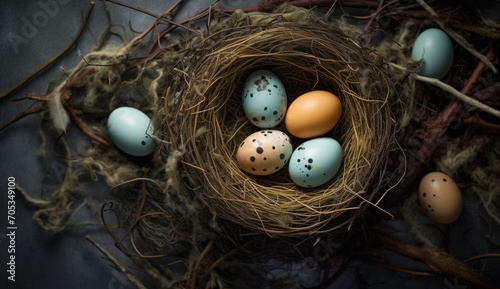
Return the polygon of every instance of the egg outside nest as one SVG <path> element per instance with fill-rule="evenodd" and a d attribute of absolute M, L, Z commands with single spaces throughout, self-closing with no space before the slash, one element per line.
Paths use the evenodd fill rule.
<path fill-rule="evenodd" d="M 463 208 L 463 198 L 460 189 L 451 177 L 441 172 L 430 172 L 421 179 L 419 186 L 419 201 L 425 214 L 434 221 L 441 224 L 449 224 L 455 222 L 461 215 Z"/>

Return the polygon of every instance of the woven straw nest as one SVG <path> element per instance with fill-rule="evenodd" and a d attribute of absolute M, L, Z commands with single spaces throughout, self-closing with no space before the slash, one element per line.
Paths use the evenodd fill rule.
<path fill-rule="evenodd" d="M 283 7 L 273 13 L 237 13 L 222 22 L 213 21 L 205 35 L 191 38 L 183 51 L 184 57 L 170 73 L 171 83 L 166 93 L 164 106 L 157 115 L 155 127 L 159 127 L 168 145 L 164 150 L 182 153 L 181 168 L 185 185 L 201 198 L 216 215 L 253 231 L 262 232 L 272 236 L 297 237 L 347 228 L 369 203 L 376 204 L 381 198 L 380 189 L 384 184 L 383 175 L 388 162 L 388 150 L 395 142 L 395 123 L 390 104 L 393 93 L 386 65 L 379 55 L 358 45 L 355 38 L 348 36 L 350 27 L 344 23 L 327 21 L 308 10 L 289 7 Z M 268 69 L 277 74 L 284 84 L 290 103 L 301 94 L 313 90 L 328 90 L 339 96 L 343 105 L 343 114 L 339 123 L 328 135 L 336 139 L 342 144 L 344 152 L 343 164 L 337 176 L 322 187 L 307 190 L 297 186 L 288 177 L 286 169 L 266 177 L 251 176 L 240 170 L 235 157 L 237 147 L 246 136 L 259 130 L 248 122 L 242 109 L 241 96 L 243 83 L 248 75 L 257 69 Z M 294 148 L 300 140 L 294 139 Z"/>

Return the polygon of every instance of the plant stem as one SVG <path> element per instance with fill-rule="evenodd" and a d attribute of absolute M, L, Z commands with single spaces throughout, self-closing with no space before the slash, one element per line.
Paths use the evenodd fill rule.
<path fill-rule="evenodd" d="M 139 289 L 146 289 L 146 288 L 138 278 L 134 275 L 124 266 L 110 253 L 101 245 L 94 239 L 89 235 L 88 235 L 84 237 L 87 240 L 106 256 L 106 258 L 114 264 L 119 270 L 119 271 L 127 277 L 129 281 Z"/>
<path fill-rule="evenodd" d="M 72 40 L 65 48 L 56 55 L 26 77 L 7 91 L 1 94 L 0 95 L 0 99 L 8 96 L 20 88 L 28 82 L 38 74 L 51 65 L 59 58 L 67 52 L 76 42 L 80 37 L 87 23 L 94 6 L 94 2 L 90 2 L 87 11 L 85 15 L 81 26 L 75 37 Z"/>

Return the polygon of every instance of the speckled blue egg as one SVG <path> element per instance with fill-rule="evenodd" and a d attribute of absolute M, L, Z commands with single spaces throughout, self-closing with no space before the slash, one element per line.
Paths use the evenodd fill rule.
<path fill-rule="evenodd" d="M 287 97 L 285 89 L 281 81 L 276 74 L 267 70 L 257 70 L 248 77 L 243 88 L 242 100 L 244 113 L 250 122 L 257 127 L 262 128 L 270 128 L 278 126 L 284 118 L 287 107 Z"/>
<path fill-rule="evenodd" d="M 140 110 L 130 107 L 121 107 L 116 109 L 109 115 L 107 123 L 108 132 L 114 144 L 122 151 L 130 155 L 139 157 L 149 155 L 155 150 L 156 146 L 151 137 L 154 130 L 149 117 Z"/>
<path fill-rule="evenodd" d="M 336 175 L 340 168 L 343 155 L 342 147 L 335 139 L 326 137 L 321 137 L 306 141 L 298 146 L 293 152 L 289 162 L 289 174 L 293 182 L 302 187 L 311 188 L 320 186 L 325 184 L 329 181 Z"/>
<path fill-rule="evenodd" d="M 436 28 L 432 28 L 424 31 L 419 35 L 415 41 L 412 51 L 412 58 L 418 61 L 423 59 L 423 64 L 417 73 L 423 76 L 441 79 L 448 73 L 452 65 L 454 54 L 452 42 L 445 32 Z"/>

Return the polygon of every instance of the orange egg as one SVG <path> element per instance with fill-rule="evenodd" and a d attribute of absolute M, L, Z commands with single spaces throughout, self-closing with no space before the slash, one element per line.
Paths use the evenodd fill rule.
<path fill-rule="evenodd" d="M 323 135 L 333 128 L 339 121 L 342 111 L 342 106 L 339 98 L 334 94 L 328 91 L 316 90 L 303 94 L 294 100 L 290 105 L 285 116 L 285 125 L 288 132 L 297 137 L 302 138 L 311 138 Z"/>
<path fill-rule="evenodd" d="M 463 198 L 460 190 L 452 178 L 445 174 L 440 172 L 431 172 L 423 177 L 419 185 L 419 201 L 427 216 L 438 223 L 444 224 L 448 224 L 456 221 L 462 212 L 463 208 Z"/>

